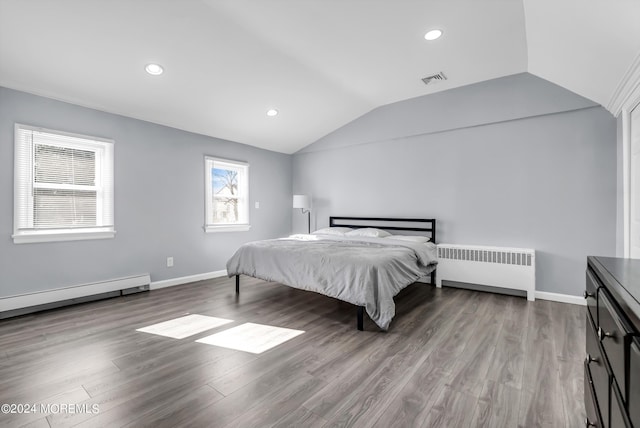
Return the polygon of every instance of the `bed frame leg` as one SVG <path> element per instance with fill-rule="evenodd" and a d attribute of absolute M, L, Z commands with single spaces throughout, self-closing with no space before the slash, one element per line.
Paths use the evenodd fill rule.
<path fill-rule="evenodd" d="M 363 331 L 363 317 L 364 309 L 362 306 L 358 306 L 357 309 L 357 328 L 359 331 Z"/>
<path fill-rule="evenodd" d="M 240 284 L 240 277 L 241 276 L 237 275 L 235 276 L 235 280 L 236 294 L 239 294 L 240 288 L 239 290 Z"/>

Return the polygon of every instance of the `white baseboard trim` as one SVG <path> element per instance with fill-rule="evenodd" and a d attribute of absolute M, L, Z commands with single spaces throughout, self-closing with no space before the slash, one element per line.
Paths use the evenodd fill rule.
<path fill-rule="evenodd" d="M 193 275 L 181 277 L 158 281 L 152 281 L 150 284 L 150 290 L 154 290 L 188 283 L 211 279 L 227 276 L 227 272 L 225 268 L 225 270 L 216 271 Z"/>
<path fill-rule="evenodd" d="M 0 298 L 0 312 L 2 312 L 49 304 L 62 301 L 77 299 L 94 295 L 149 285 L 150 281 L 150 274 L 143 274 L 129 277 L 78 285 L 69 287 L 61 288 L 26 294 Z"/>
<path fill-rule="evenodd" d="M 577 296 L 564 294 L 554 293 L 550 292 L 536 291 L 535 296 L 537 299 L 553 301 L 564 303 L 574 304 L 579 305 L 586 306 L 586 300 L 581 296 Z"/>

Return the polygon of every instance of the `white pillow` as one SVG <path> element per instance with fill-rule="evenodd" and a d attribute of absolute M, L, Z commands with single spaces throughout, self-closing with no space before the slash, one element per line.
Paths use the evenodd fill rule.
<path fill-rule="evenodd" d="M 383 230 L 375 228 L 360 228 L 351 231 L 345 234 L 345 236 L 373 237 L 387 237 L 391 235 L 391 234 Z"/>
<path fill-rule="evenodd" d="M 343 236 L 348 232 L 352 231 L 354 229 L 347 227 L 326 227 L 328 228 L 324 228 L 314 231 L 313 234 L 336 235 Z"/>
<path fill-rule="evenodd" d="M 425 236 L 407 235 L 391 235 L 386 238 L 390 239 L 394 239 L 397 240 L 408 241 L 418 243 L 425 243 L 431 240 L 430 239 L 430 238 Z"/>

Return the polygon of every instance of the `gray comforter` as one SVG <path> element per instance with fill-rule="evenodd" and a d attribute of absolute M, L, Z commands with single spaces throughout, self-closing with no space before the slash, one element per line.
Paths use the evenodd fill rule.
<path fill-rule="evenodd" d="M 324 235 L 294 235 L 287 238 L 250 242 L 240 247 L 227 263 L 227 272 L 230 277 L 239 274 L 281 283 L 292 287 L 316 292 L 364 307 L 368 315 L 381 329 L 386 330 L 395 314 L 394 296 L 404 288 L 432 271 L 437 263 L 436 246 L 431 243 L 416 243 L 385 238 L 372 238 L 364 237 L 352 238 Z"/>

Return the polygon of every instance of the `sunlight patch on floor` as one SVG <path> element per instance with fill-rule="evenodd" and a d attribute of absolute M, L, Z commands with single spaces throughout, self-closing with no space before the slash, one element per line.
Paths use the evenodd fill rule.
<path fill-rule="evenodd" d="M 233 322 L 233 320 L 193 314 L 155 324 L 142 328 L 136 330 L 136 331 L 159 335 L 176 339 L 181 339 Z"/>
<path fill-rule="evenodd" d="M 304 333 L 304 331 L 251 323 L 246 323 L 195 341 L 197 342 L 237 350 L 258 354 L 268 350 Z"/>

